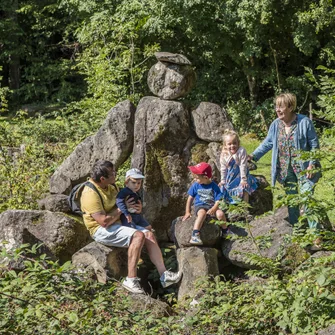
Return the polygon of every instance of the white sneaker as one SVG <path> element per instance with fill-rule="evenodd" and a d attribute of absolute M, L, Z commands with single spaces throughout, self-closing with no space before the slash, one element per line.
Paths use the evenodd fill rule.
<path fill-rule="evenodd" d="M 127 278 L 123 281 L 122 286 L 129 291 L 136 294 L 146 294 L 140 285 L 139 280 L 140 282 L 140 278 L 134 277 L 136 278 L 131 278 L 125 277 Z"/>
<path fill-rule="evenodd" d="M 199 234 L 197 235 L 192 235 L 191 239 L 190 239 L 189 243 L 193 245 L 203 245 L 203 243 L 201 239 Z"/>
<path fill-rule="evenodd" d="M 176 273 L 170 271 L 166 271 L 161 275 L 160 279 L 161 285 L 165 288 L 175 283 L 179 282 L 182 276 L 182 274 L 180 271 Z"/>

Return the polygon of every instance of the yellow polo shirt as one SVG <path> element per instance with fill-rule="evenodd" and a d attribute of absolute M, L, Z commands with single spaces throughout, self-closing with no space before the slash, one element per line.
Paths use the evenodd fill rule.
<path fill-rule="evenodd" d="M 105 190 L 100 187 L 90 178 L 89 181 L 94 184 L 100 194 L 103 201 L 103 206 L 102 208 L 101 200 L 98 194 L 92 189 L 87 186 L 84 187 L 80 200 L 81 208 L 82 212 L 84 212 L 83 217 L 84 222 L 91 236 L 93 235 L 100 226 L 93 218 L 91 215 L 98 212 L 105 211 L 106 213 L 110 212 L 116 208 L 116 198 L 118 191 L 118 189 L 111 185 L 108 185 L 108 188 Z"/>

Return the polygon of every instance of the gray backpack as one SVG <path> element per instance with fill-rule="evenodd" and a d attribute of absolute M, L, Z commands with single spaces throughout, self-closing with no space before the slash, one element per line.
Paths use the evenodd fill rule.
<path fill-rule="evenodd" d="M 86 181 L 73 187 L 68 197 L 68 203 L 72 212 L 75 214 L 80 215 L 82 216 L 84 213 L 81 209 L 80 204 L 80 200 L 82 192 L 85 186 L 88 186 L 98 194 L 101 201 L 102 207 L 104 208 L 103 204 L 103 200 L 100 193 L 98 191 L 94 184 L 93 185 L 90 181 Z"/>

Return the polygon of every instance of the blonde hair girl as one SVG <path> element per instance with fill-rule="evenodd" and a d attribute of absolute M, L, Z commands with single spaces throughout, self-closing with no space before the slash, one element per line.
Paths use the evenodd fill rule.
<path fill-rule="evenodd" d="M 249 195 L 257 189 L 257 180 L 254 176 L 250 175 L 247 166 L 247 153 L 244 147 L 240 146 L 240 139 L 237 132 L 228 129 L 223 136 L 223 145 L 220 157 L 221 173 L 221 181 L 219 185 L 227 191 L 230 197 L 230 203 L 234 203 L 237 201 L 232 197 L 237 197 L 242 199 L 247 202 L 249 202 Z"/>

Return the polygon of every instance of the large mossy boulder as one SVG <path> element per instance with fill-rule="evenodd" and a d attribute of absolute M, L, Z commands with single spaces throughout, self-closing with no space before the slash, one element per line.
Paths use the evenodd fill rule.
<path fill-rule="evenodd" d="M 75 253 L 72 257 L 72 262 L 75 267 L 84 271 L 93 271 L 98 281 L 102 283 L 106 283 L 110 279 L 119 279 L 123 277 L 127 276 L 127 249 L 123 248 L 109 247 L 96 242 L 92 242 L 81 249 Z"/>
<path fill-rule="evenodd" d="M 178 217 L 173 223 L 174 229 L 174 239 L 175 243 L 178 248 L 182 248 L 192 246 L 189 241 L 191 237 L 196 217 L 197 216 L 193 215 L 185 221 L 182 221 L 182 217 Z M 220 230 L 219 226 L 214 223 L 214 219 L 208 216 L 205 221 L 201 229 L 200 235 L 203 242 L 203 246 L 208 247 L 212 247 L 218 244 L 220 240 Z"/>
<path fill-rule="evenodd" d="M 71 217 L 63 213 L 55 213 L 48 211 L 8 210 L 0 214 L 0 229 L 1 233 L 0 242 L 7 241 L 6 250 L 16 248 L 23 244 L 28 243 L 32 245 L 43 243 L 48 253 L 63 262 L 70 260 L 73 254 L 91 241 L 88 231 L 81 220 L 76 218 Z"/>
<path fill-rule="evenodd" d="M 285 259 L 285 255 L 287 255 L 291 243 L 286 241 L 286 236 L 291 235 L 292 233 L 292 227 L 285 219 L 285 213 L 282 215 L 270 215 L 256 219 L 247 224 L 245 228 L 240 228 L 234 227 L 234 231 L 239 238 L 227 240 L 224 240 L 222 244 L 222 254 L 233 264 L 243 268 L 251 269 L 257 267 L 250 260 L 249 255 L 254 254 L 259 255 L 263 257 L 272 259 L 274 260 L 278 258 Z"/>
<path fill-rule="evenodd" d="M 160 52 L 155 54 L 159 62 L 152 66 L 148 73 L 147 82 L 152 93 L 162 99 L 171 100 L 183 97 L 190 92 L 195 83 L 196 77 L 190 62 L 185 56 L 181 55 L 164 52 Z"/>
<path fill-rule="evenodd" d="M 198 137 L 203 140 L 209 142 L 222 142 L 222 138 L 224 131 L 233 129 L 233 125 L 228 118 L 228 115 L 224 109 L 218 105 L 213 103 L 207 102 L 201 102 L 197 108 L 192 111 L 192 118 L 195 131 Z"/>
<path fill-rule="evenodd" d="M 182 300 L 187 297 L 195 297 L 199 293 L 196 285 L 197 281 L 208 277 L 209 276 L 215 276 L 219 275 L 218 256 L 218 250 L 213 248 L 199 247 L 194 246 L 187 248 L 181 248 L 177 250 L 177 258 L 179 266 L 179 270 L 182 270 L 183 276 L 179 287 L 178 294 L 178 300 Z"/>
<path fill-rule="evenodd" d="M 117 169 L 130 155 L 132 151 L 133 143 L 134 117 L 135 106 L 127 100 L 119 103 L 109 111 L 106 119 L 104 123 L 94 136 L 90 136 L 78 145 L 75 149 L 57 169 L 50 179 L 50 193 L 68 194 L 74 185 L 86 180 L 90 173 L 92 166 L 97 160 L 102 159 L 112 161 Z"/>
<path fill-rule="evenodd" d="M 177 215 L 182 215 L 185 206 L 186 192 L 188 187 L 189 175 L 187 166 L 190 155 L 189 139 L 191 135 L 189 124 L 190 120 L 188 111 L 183 104 L 179 102 L 162 100 L 155 97 L 146 97 L 140 100 L 135 116 L 134 149 L 132 160 L 132 167 L 138 168 L 144 172 L 145 177 L 143 185 L 143 193 L 144 215 L 149 222 L 155 228 L 158 239 L 167 241 L 169 228 L 172 221 Z"/>

